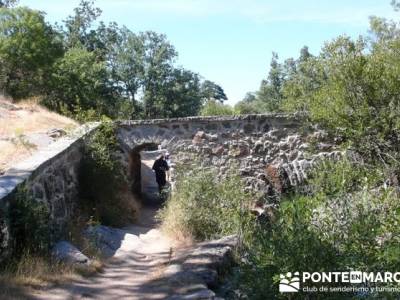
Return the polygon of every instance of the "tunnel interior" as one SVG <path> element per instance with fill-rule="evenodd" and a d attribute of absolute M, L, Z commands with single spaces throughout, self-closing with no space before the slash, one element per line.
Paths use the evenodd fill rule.
<path fill-rule="evenodd" d="M 156 204 L 158 200 L 158 188 L 152 168 L 154 161 L 163 152 L 159 149 L 159 145 L 155 143 L 145 143 L 135 147 L 130 151 L 129 158 L 129 173 L 131 180 L 131 190 L 134 196 L 135 196 L 144 204 Z"/>

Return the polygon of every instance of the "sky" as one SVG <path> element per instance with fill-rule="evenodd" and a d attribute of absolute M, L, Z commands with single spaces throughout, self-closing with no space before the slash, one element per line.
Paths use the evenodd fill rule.
<path fill-rule="evenodd" d="M 106 22 L 115 21 L 120 25 L 124 25 L 135 32 L 150 30 L 166 34 L 169 40 L 175 47 L 179 55 L 177 64 L 198 73 L 204 78 L 215 82 L 223 87 L 229 99 L 228 103 L 233 104 L 242 99 L 248 91 L 257 91 L 262 79 L 266 78 L 273 51 L 277 52 L 281 61 L 290 57 L 298 57 L 299 51 L 304 45 L 308 46 L 312 54 L 317 54 L 325 42 L 343 34 L 354 37 L 367 33 L 369 25 L 369 16 L 374 15 L 396 20 L 398 16 L 389 4 L 391 0 L 240 0 L 97 0 L 95 5 L 104 10 L 100 19 Z M 20 0 L 19 4 L 46 12 L 48 21 L 52 23 L 64 20 L 79 3 L 79 0 Z"/>

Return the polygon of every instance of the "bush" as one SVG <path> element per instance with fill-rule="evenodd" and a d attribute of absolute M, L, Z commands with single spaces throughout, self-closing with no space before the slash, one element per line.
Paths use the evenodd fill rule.
<path fill-rule="evenodd" d="M 27 192 L 26 188 L 22 187 L 17 192 L 14 199 L 10 202 L 9 213 L 10 230 L 14 245 L 13 246 L 15 255 L 18 256 L 25 252 L 42 253 L 46 253 L 50 245 L 49 210 L 45 203 L 36 201 Z"/>
<path fill-rule="evenodd" d="M 225 235 L 236 234 L 244 238 L 251 223 L 252 218 L 250 214 L 249 208 L 251 201 L 251 196 L 244 191 L 244 185 L 239 177 L 234 174 L 230 174 L 226 178 L 218 179 L 217 174 L 212 170 L 206 170 L 198 168 L 192 169 L 189 174 L 182 169 L 178 171 L 176 188 L 173 192 L 165 207 L 160 214 L 164 229 L 169 233 L 177 237 L 188 237 L 197 240 L 203 240 L 217 238 L 221 237 Z"/>
<path fill-rule="evenodd" d="M 234 109 L 237 114 L 260 114 L 268 112 L 267 108 L 266 107 L 262 101 L 256 100 L 249 101 L 241 100 L 243 101 L 239 101 L 235 106 Z"/>
<path fill-rule="evenodd" d="M 366 167 L 352 164 L 345 160 L 334 163 L 327 162 L 320 165 L 312 175 L 309 183 L 313 191 L 306 195 L 293 195 L 285 197 L 276 213 L 276 220 L 267 226 L 259 226 L 248 252 L 248 261 L 241 266 L 240 287 L 250 299 L 263 299 L 267 296 L 274 298 L 282 297 L 277 290 L 277 276 L 282 273 L 298 271 L 318 272 L 360 270 L 365 272 L 394 271 L 399 268 L 400 263 L 398 246 L 399 238 L 400 205 L 397 192 L 391 188 L 384 189 L 378 188 L 383 176 L 378 172 L 373 172 Z M 350 298 L 352 294 L 343 294 L 344 299 Z M 298 295 L 299 299 L 303 299 L 305 295 Z M 332 298 L 338 299 L 338 295 Z"/>
<path fill-rule="evenodd" d="M 234 115 L 235 113 L 234 109 L 230 106 L 229 105 L 225 105 L 216 101 L 210 100 L 203 107 L 200 112 L 200 115 L 205 116 L 211 116 L 230 115 Z"/>
<path fill-rule="evenodd" d="M 311 121 L 321 125 L 335 136 L 339 136 L 351 146 L 367 160 L 373 161 L 378 159 L 387 163 L 393 162 L 392 157 L 396 158 L 400 148 L 400 119 L 399 100 L 400 90 L 398 82 L 398 67 L 400 59 L 400 39 L 390 31 L 398 30 L 397 26 L 384 29 L 390 32 L 392 38 L 388 39 L 361 38 L 354 40 L 344 36 L 339 37 L 328 43 L 323 48 L 319 56 L 306 62 L 303 66 L 310 71 L 309 75 L 298 78 L 294 76 L 285 86 L 288 98 L 284 101 L 284 108 L 290 111 L 301 109 L 308 111 Z M 372 33 L 378 36 L 383 33 L 372 27 Z M 309 86 L 308 90 L 303 91 L 304 86 Z M 297 89 L 303 90 L 297 93 Z"/>
<path fill-rule="evenodd" d="M 125 225 L 134 219 L 137 208 L 132 198 L 129 197 L 130 194 L 127 181 L 123 174 L 121 165 L 116 156 L 118 149 L 115 130 L 115 125 L 111 122 L 104 121 L 97 129 L 87 142 L 84 151 L 84 156 L 80 173 L 80 191 L 82 208 L 97 220 L 106 225 L 117 226 Z"/>

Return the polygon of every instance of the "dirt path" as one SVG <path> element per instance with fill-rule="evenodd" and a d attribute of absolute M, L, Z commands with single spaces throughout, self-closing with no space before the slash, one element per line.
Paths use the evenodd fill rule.
<path fill-rule="evenodd" d="M 218 270 L 222 270 L 230 264 L 231 251 L 235 244 L 235 238 L 231 236 L 219 240 L 200 243 L 185 247 L 178 247 L 158 229 L 159 224 L 156 219 L 157 207 L 145 206 L 142 210 L 137 224 L 129 226 L 117 231 L 119 248 L 107 262 L 102 273 L 90 278 L 84 278 L 62 286 L 33 294 L 31 299 L 42 300 L 109 299 L 141 299 L 145 300 L 160 299 L 176 300 L 181 299 L 216 299 L 215 294 L 208 287 L 215 287 L 218 283 Z M 153 190 L 158 188 L 154 181 L 151 166 L 154 160 L 149 157 L 143 157 L 142 173 L 144 181 L 148 183 L 145 187 L 146 194 L 152 196 L 158 194 Z M 150 199 L 151 203 L 156 199 Z"/>
<path fill-rule="evenodd" d="M 162 273 L 172 255 L 173 250 L 171 241 L 164 237 L 159 230 L 151 227 L 141 226 L 139 222 L 139 225 L 133 225 L 124 229 L 125 235 L 120 247 L 112 258 L 107 262 L 103 273 L 91 278 L 81 280 L 47 292 L 34 295 L 34 299 L 46 299 L 50 300 L 67 299 L 164 299 L 168 296 L 168 289 L 161 284 L 157 285 L 152 284 Z M 143 212 L 143 217 L 145 217 L 145 224 L 154 219 L 155 208 L 145 208 Z"/>
<path fill-rule="evenodd" d="M 60 299 L 165 299 L 168 295 L 168 289 L 161 284 L 155 285 L 153 284 L 163 272 L 163 270 L 172 257 L 174 250 L 173 251 L 172 241 L 165 237 L 158 228 L 158 223 L 155 217 L 158 208 L 154 206 L 144 206 L 141 211 L 138 222 L 123 229 L 123 239 L 119 248 L 111 259 L 107 262 L 103 273 L 92 278 L 84 279 L 50 291 L 43 294 L 35 295 L 36 299 L 56 300 Z M 145 184 L 144 188 L 147 197 L 157 197 L 157 187 L 151 167 L 153 162 L 153 155 L 148 155 L 142 162 L 142 174 Z M 149 199 L 152 203 L 156 199 Z"/>

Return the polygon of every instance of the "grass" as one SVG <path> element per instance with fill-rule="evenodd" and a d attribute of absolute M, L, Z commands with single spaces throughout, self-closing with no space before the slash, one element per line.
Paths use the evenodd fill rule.
<path fill-rule="evenodd" d="M 233 172 L 221 179 L 215 171 L 197 168 L 187 171 L 187 168 L 181 167 L 177 167 L 177 174 L 178 172 L 176 187 L 158 217 L 162 220 L 162 230 L 168 235 L 179 241 L 198 241 L 219 238 L 223 236 L 234 234 L 238 235 L 241 241 L 246 238 L 243 233 L 252 225 L 254 217 L 251 215 L 250 208 L 253 196 L 245 191 L 245 187 L 241 179 Z"/>
<path fill-rule="evenodd" d="M 34 133 L 44 133 L 53 128 L 59 128 L 68 131 L 78 126 L 78 123 L 73 120 L 50 111 L 38 104 L 39 99 L 35 98 L 28 99 L 17 103 L 12 103 L 8 100 L 0 98 L 0 173 L 6 170 L 16 163 L 32 155 L 36 149 L 36 145 L 29 143 L 26 137 Z"/>
<path fill-rule="evenodd" d="M 18 128 L 26 134 L 29 133 L 42 131 L 46 131 L 52 128 L 64 128 L 62 129 L 79 126 L 77 122 L 71 119 L 53 112 L 52 112 L 38 104 L 39 99 L 33 98 L 21 101 L 16 104 L 12 104 L 17 110 L 12 110 L 2 107 L 1 103 L 5 103 L 9 104 L 9 101 L 0 98 L 0 110 L 3 116 L 0 120 L 0 136 L 10 136 L 14 134 L 16 129 Z"/>
<path fill-rule="evenodd" d="M 100 258 L 100 253 L 93 243 L 82 235 L 82 232 L 87 226 L 90 221 L 84 214 L 77 212 L 75 218 L 67 226 L 68 235 L 66 238 L 86 255 L 90 258 L 91 262 L 90 266 L 75 266 L 63 263 L 54 259 L 47 249 L 42 252 L 35 252 L 28 250 L 32 248 L 26 247 L 22 254 L 11 259 L 0 269 L 0 299 L 27 299 L 30 294 L 35 290 L 40 290 L 69 283 L 69 282 L 92 276 L 103 271 L 103 263 Z M 37 236 L 35 242 L 39 241 Z"/>
<path fill-rule="evenodd" d="M 102 271 L 103 264 L 98 260 L 94 259 L 89 267 L 82 268 L 69 265 L 59 262 L 47 257 L 26 253 L 17 261 L 12 261 L 4 268 L 0 274 L 0 299 L 23 299 L 34 290 L 40 290 L 55 286 L 62 285 L 81 278 L 91 276 Z"/>

